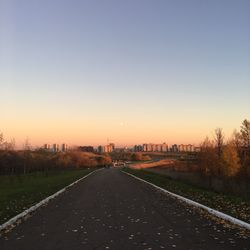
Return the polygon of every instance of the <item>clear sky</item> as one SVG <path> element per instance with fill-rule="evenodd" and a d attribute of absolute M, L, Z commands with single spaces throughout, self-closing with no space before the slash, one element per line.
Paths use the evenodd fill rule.
<path fill-rule="evenodd" d="M 148 142 L 187 143 L 199 143 L 206 135 L 210 136 L 216 127 L 222 127 L 228 137 L 233 130 L 239 127 L 243 119 L 250 117 L 250 0 L 242 0 L 104 0 L 0 0 L 0 85 L 1 89 L 0 108 L 0 129 L 7 139 L 14 137 L 20 146 L 27 136 L 33 145 L 41 145 L 45 143 L 92 144 L 92 145 L 105 144 L 108 139 L 118 145 L 129 145 Z"/>

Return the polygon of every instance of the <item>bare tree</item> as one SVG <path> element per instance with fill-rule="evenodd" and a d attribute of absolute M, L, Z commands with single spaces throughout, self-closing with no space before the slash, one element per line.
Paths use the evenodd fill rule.
<path fill-rule="evenodd" d="M 235 129 L 232 135 L 232 140 L 231 140 L 236 148 L 238 152 L 239 152 L 242 145 L 242 138 L 240 132 L 239 132 L 236 130 Z"/>
<path fill-rule="evenodd" d="M 216 128 L 215 131 L 215 140 L 217 151 L 218 157 L 221 158 L 223 145 L 224 143 L 224 135 L 222 131 L 222 128 Z"/>
<path fill-rule="evenodd" d="M 28 137 L 25 140 L 23 147 L 23 153 L 24 161 L 23 170 L 23 174 L 26 174 L 29 164 L 31 155 L 30 152 L 31 148 Z"/>
<path fill-rule="evenodd" d="M 243 143 L 243 145 L 249 149 L 250 147 L 250 120 L 249 122 L 246 118 L 242 123 L 241 128 L 241 135 Z"/>
<path fill-rule="evenodd" d="M 3 133 L 0 133 L 0 150 L 3 149 L 4 145 L 4 138 Z"/>
<path fill-rule="evenodd" d="M 11 142 L 5 141 L 4 144 L 4 149 L 8 151 L 13 151 L 15 148 L 15 139 L 13 138 L 9 141 Z"/>
<path fill-rule="evenodd" d="M 5 150 L 9 151 L 10 150 L 14 150 L 15 146 L 15 139 L 13 138 L 12 137 L 9 143 L 8 141 L 4 139 L 3 133 L 0 133 L 0 150 Z"/>
<path fill-rule="evenodd" d="M 29 151 L 27 150 L 31 150 L 31 146 L 29 140 L 29 138 L 27 137 L 24 142 L 23 147 L 23 149 Z"/>

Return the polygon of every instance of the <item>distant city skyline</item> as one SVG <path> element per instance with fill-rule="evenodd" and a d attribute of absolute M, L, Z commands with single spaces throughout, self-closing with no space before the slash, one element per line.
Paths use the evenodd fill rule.
<path fill-rule="evenodd" d="M 48 152 L 66 152 L 69 150 L 75 150 L 83 152 L 93 152 L 102 153 L 123 152 L 155 152 L 159 153 L 174 152 L 199 152 L 201 148 L 201 147 L 196 145 L 190 144 L 178 144 L 180 145 L 175 144 L 171 145 L 172 144 L 163 143 L 157 144 L 153 143 L 139 144 L 135 145 L 132 147 L 116 147 L 114 143 L 109 143 L 105 145 L 99 145 L 98 147 L 94 147 L 91 145 L 80 145 L 73 147 L 68 147 L 68 145 L 64 143 L 65 144 L 60 145 L 56 143 L 55 143 L 51 145 L 47 143 L 46 143 L 41 147 L 38 149 L 42 149 Z M 32 147 L 31 150 L 33 150 Z"/>
<path fill-rule="evenodd" d="M 104 145 L 108 138 L 118 146 L 132 146 L 140 142 L 145 143 L 199 144 L 207 135 L 211 137 L 215 128 L 221 127 L 228 139 L 235 128 L 239 130 L 242 120 L 250 118 L 250 0 L 236 0 L 207 1 L 189 0 L 167 1 L 161 0 L 153 1 L 85 0 L 62 1 L 2 0 L 0 4 L 0 85 L 1 89 L 0 108 L 1 113 L 0 128 L 6 139 L 15 138 L 17 147 L 21 148 L 27 136 L 33 146 L 40 146 L 47 142 L 72 145 Z"/>

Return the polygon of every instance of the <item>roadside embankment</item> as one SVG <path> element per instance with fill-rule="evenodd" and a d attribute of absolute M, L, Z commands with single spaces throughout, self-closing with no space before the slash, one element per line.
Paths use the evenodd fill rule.
<path fill-rule="evenodd" d="M 244 221 L 250 224 L 250 200 L 241 198 L 236 196 L 232 196 L 207 190 L 196 186 L 172 179 L 172 178 L 157 173 L 153 173 L 146 170 L 141 170 L 129 168 L 124 168 L 124 172 L 125 171 L 145 180 L 169 191 L 202 204 L 209 207 L 232 216 L 236 218 Z"/>
<path fill-rule="evenodd" d="M 0 176 L 0 224 L 4 223 L 4 222 L 23 211 L 32 206 L 41 200 L 54 193 L 75 181 L 80 178 L 95 170 L 95 168 L 90 169 L 86 169 L 76 170 L 66 170 L 50 171 L 48 175 L 43 172 L 36 172 L 24 175 L 14 176 Z"/>

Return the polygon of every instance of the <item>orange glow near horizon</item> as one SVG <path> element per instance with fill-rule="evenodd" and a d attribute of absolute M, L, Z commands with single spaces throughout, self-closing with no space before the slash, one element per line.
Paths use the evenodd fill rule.
<path fill-rule="evenodd" d="M 151 143 L 161 143 L 165 142 L 170 145 L 175 144 L 192 144 L 199 145 L 202 140 L 207 136 L 211 137 L 216 126 L 204 127 L 201 123 L 192 127 L 193 124 L 183 126 L 182 123 L 171 124 L 163 121 L 159 122 L 147 121 L 140 122 L 135 120 L 133 123 L 107 120 L 93 120 L 91 121 L 79 120 L 73 123 L 69 120 L 63 119 L 52 120 L 48 123 L 38 119 L 34 120 L 30 119 L 22 122 L 19 120 L 13 120 L 8 124 L 1 123 L 7 128 L 1 131 L 6 139 L 15 138 L 17 148 L 21 148 L 26 138 L 28 138 L 33 147 L 39 147 L 46 143 L 52 144 L 56 143 L 60 144 L 65 143 L 69 145 L 94 145 L 92 146 L 104 145 L 107 143 L 107 139 L 111 142 L 115 143 L 116 146 L 132 146 L 136 144 Z M 227 138 L 232 134 L 234 128 L 227 128 L 223 130 Z"/>

